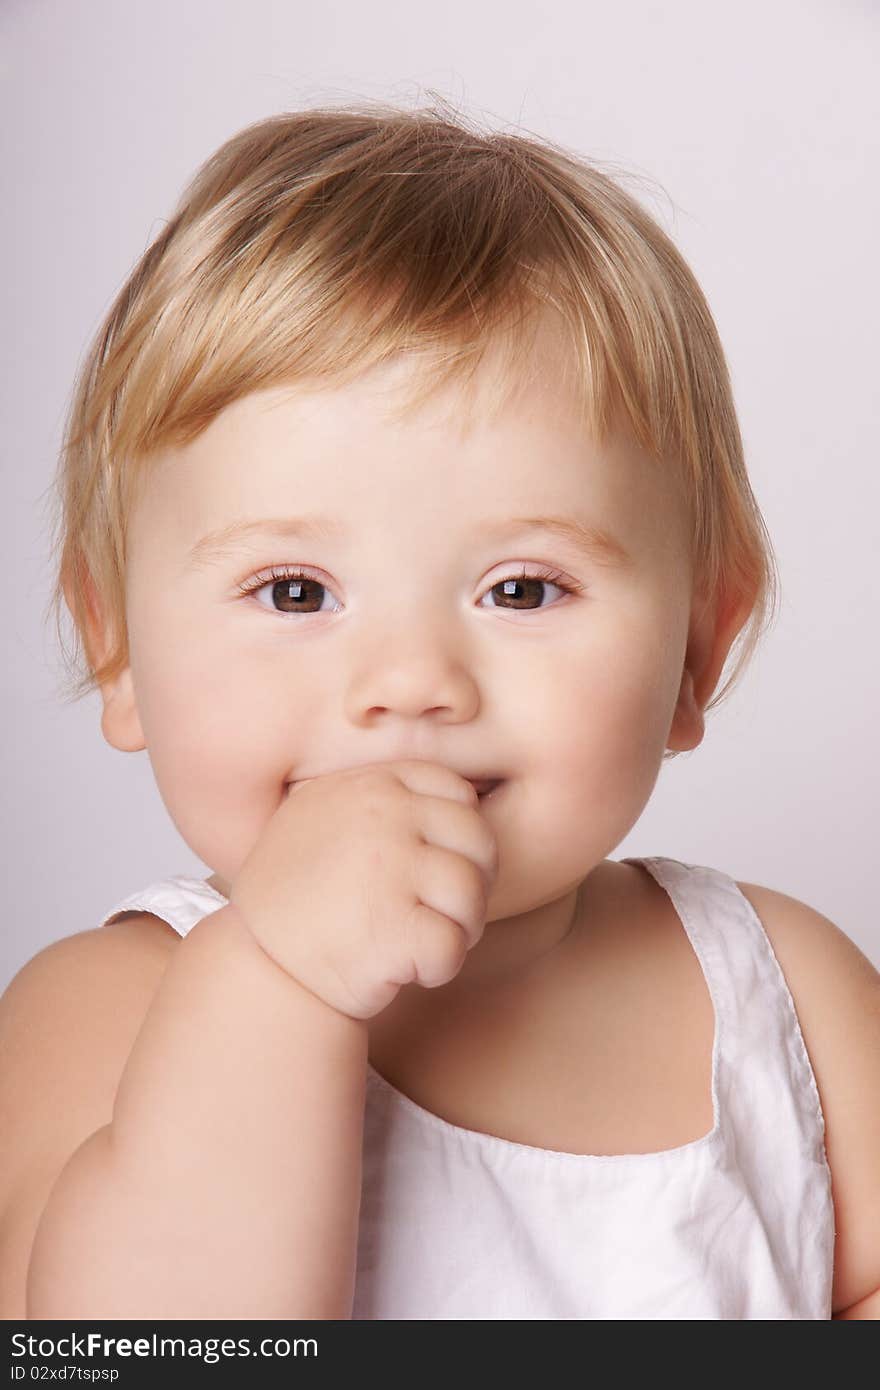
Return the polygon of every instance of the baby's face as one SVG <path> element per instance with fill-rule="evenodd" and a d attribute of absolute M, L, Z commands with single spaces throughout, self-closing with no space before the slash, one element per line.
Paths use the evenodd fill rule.
<path fill-rule="evenodd" d="M 490 921 L 544 904 L 584 878 L 626 835 L 647 803 L 662 763 L 682 679 L 692 594 L 682 510 L 668 472 L 620 434 L 598 452 L 558 383 L 550 344 L 541 351 L 547 370 L 492 417 L 477 403 L 467 419 L 458 386 L 401 420 L 390 413 L 412 366 L 404 358 L 340 389 L 263 391 L 232 404 L 192 445 L 162 455 L 131 521 L 127 598 L 131 664 L 128 749 L 146 745 L 163 800 L 181 834 L 225 892 L 294 780 L 367 763 L 418 758 L 444 763 L 462 774 L 503 776 L 504 787 L 482 806 L 498 837 L 499 870 L 489 908 Z M 564 533 L 512 521 L 551 515 L 611 532 L 629 557 L 609 564 Z M 268 518 L 276 533 L 255 528 L 214 550 L 203 541 L 208 534 Z M 285 533 L 293 517 L 322 518 L 322 530 Z"/>

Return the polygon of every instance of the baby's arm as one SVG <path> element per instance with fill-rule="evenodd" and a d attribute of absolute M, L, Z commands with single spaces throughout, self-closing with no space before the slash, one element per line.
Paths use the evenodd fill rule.
<path fill-rule="evenodd" d="M 42 949 L 20 969 L 0 997 L 0 1319 L 24 1319 L 27 1270 L 38 1221 L 59 1173 L 81 1143 L 110 1120 L 121 1074 L 179 937 L 169 925 L 152 916 L 139 913 L 105 927 L 61 937 Z"/>
<path fill-rule="evenodd" d="M 39 1319 L 126 1318 L 338 1319 L 351 1317 L 357 1244 L 367 1043 L 366 1024 L 334 1010 L 281 970 L 256 942 L 231 903 L 198 923 L 174 950 L 121 1076 L 111 1123 L 97 1130 L 72 1155 L 55 1183 L 36 1232 L 27 1280 L 26 1317 Z"/>

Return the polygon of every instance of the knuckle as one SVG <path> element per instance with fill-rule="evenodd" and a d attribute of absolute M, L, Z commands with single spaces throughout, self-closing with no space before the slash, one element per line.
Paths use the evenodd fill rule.
<path fill-rule="evenodd" d="M 442 955 L 444 960 L 452 969 L 454 974 L 459 969 L 467 953 L 467 942 L 458 923 L 445 918 L 443 930 L 443 948 Z"/>
<path fill-rule="evenodd" d="M 478 866 L 469 858 L 462 856 L 457 856 L 455 865 L 456 883 L 457 889 L 467 901 L 471 901 L 481 879 L 481 872 Z"/>
<path fill-rule="evenodd" d="M 467 872 L 462 884 L 462 898 L 465 909 L 465 916 L 469 923 L 484 912 L 488 901 L 488 893 L 483 871 L 477 866 L 469 863 Z"/>

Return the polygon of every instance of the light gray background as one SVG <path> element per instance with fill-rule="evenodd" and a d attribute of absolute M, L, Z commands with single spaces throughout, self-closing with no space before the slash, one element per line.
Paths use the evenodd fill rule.
<path fill-rule="evenodd" d="M 775 544 L 783 583 L 781 616 L 731 702 L 711 717 L 703 746 L 664 767 L 647 811 L 611 857 L 661 853 L 791 893 L 829 916 L 879 965 L 877 813 L 880 582 L 877 359 L 878 91 L 880 12 L 869 0 L 747 0 L 733 8 L 692 0 L 668 4 L 577 0 L 536 7 L 533 0 L 445 0 L 440 8 L 386 0 L 310 4 L 241 0 L 0 0 L 0 140 L 2 144 L 2 494 L 5 578 L 2 590 L 4 903 L 0 990 L 27 959 L 58 937 L 92 928 L 117 900 L 158 877 L 211 872 L 181 840 L 158 795 L 147 753 L 122 755 L 102 741 L 99 696 L 63 707 L 56 692 L 60 668 L 52 627 L 41 622 L 52 571 L 44 501 L 77 362 L 116 292 L 199 163 L 238 128 L 280 109 L 364 97 L 415 104 L 433 90 L 495 127 L 518 126 L 658 181 L 651 208 L 677 242 L 704 288 L 728 353 L 753 486 Z"/>

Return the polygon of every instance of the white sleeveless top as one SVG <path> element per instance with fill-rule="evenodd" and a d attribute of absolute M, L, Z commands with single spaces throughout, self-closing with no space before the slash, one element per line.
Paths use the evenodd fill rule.
<path fill-rule="evenodd" d="M 660 857 L 621 860 L 644 865 L 670 897 L 704 973 L 716 1015 L 712 1069 L 713 1129 L 703 1137 L 671 1150 L 597 1157 L 546 1150 L 456 1126 L 418 1106 L 367 1064 L 359 1238 L 353 1316 L 357 1320 L 830 1319 L 835 1222 L 820 1097 L 789 989 L 759 918 L 734 881 L 721 871 Z M 150 912 L 167 921 L 182 937 L 203 917 L 228 903 L 206 880 L 174 875 L 128 896 L 102 919 L 101 926 L 124 911 Z"/>

